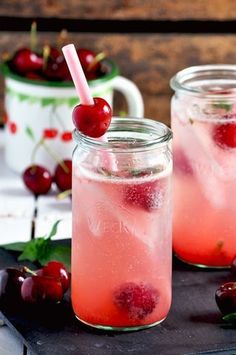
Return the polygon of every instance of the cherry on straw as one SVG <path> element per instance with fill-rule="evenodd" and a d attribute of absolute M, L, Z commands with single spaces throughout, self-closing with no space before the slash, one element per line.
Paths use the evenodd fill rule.
<path fill-rule="evenodd" d="M 79 59 L 74 45 L 73 44 L 69 44 L 61 48 L 64 55 L 70 72 L 79 98 L 82 105 L 94 105 L 94 101 L 89 88 L 86 78 Z"/>

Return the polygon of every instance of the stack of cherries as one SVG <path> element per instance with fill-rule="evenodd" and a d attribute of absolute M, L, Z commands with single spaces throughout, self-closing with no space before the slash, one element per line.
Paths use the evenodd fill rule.
<path fill-rule="evenodd" d="M 34 80 L 59 81 L 71 81 L 72 79 L 62 52 L 58 48 L 51 46 L 45 46 L 46 50 L 44 50 L 45 54 L 39 53 L 28 48 L 21 48 L 15 52 L 12 58 L 8 61 L 8 65 L 12 71 L 21 76 Z M 105 57 L 101 53 L 97 55 L 93 50 L 82 48 L 77 50 L 85 75 L 88 80 L 94 80 L 106 74 L 100 60 Z"/>
<path fill-rule="evenodd" d="M 62 301 L 64 293 L 68 290 L 70 283 L 70 276 L 66 268 L 63 263 L 56 261 L 50 261 L 41 269 L 35 272 L 32 271 L 27 268 L 18 269 L 13 267 L 0 270 L 0 304 L 5 305 L 14 304 L 23 301 L 27 304 L 47 304 L 58 303 Z"/>
<path fill-rule="evenodd" d="M 60 191 L 67 191 L 71 190 L 72 180 L 72 162 L 70 159 L 66 159 L 57 164 L 53 177 L 49 170 L 42 166 L 34 164 L 30 166 L 24 171 L 23 176 L 23 180 L 26 187 L 36 196 L 47 194 L 51 188 L 54 181 Z"/>

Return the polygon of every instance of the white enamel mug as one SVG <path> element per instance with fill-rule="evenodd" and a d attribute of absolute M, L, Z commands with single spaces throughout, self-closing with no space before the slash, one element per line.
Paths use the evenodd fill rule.
<path fill-rule="evenodd" d="M 72 116 L 72 111 L 74 106 L 79 103 L 79 100 L 72 82 L 57 82 L 37 81 L 21 77 L 11 72 L 7 65 L 3 64 L 2 69 L 5 79 L 5 115 L 6 119 L 5 134 L 5 160 L 7 165 L 14 171 L 21 173 L 30 165 L 34 163 L 42 165 L 52 171 L 57 163 L 48 151 L 50 151 L 60 159 L 71 159 L 72 153 L 74 146 L 72 139 L 71 133 L 73 129 Z M 143 117 L 144 111 L 143 99 L 139 90 L 133 82 L 119 75 L 119 70 L 115 63 L 110 60 L 106 60 L 106 65 L 109 72 L 99 79 L 88 81 L 93 97 L 101 97 L 108 101 L 112 107 L 114 90 L 121 92 L 126 98 L 128 106 L 128 116 L 133 117 Z M 39 144 L 43 138 L 44 144 Z"/>

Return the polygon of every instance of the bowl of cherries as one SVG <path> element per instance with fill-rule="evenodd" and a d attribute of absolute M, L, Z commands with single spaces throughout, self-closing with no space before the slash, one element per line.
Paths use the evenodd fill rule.
<path fill-rule="evenodd" d="M 1 70 L 5 79 L 5 112 L 4 116 L 5 124 L 5 161 L 12 170 L 21 173 L 30 165 L 33 153 L 35 163 L 53 171 L 56 165 L 55 161 L 47 151 L 52 150 L 61 160 L 70 159 L 74 148 L 72 136 L 73 125 L 71 117 L 73 108 L 78 102 L 78 96 L 76 92 L 65 60 L 60 47 L 53 45 L 38 46 L 37 41 L 33 41 L 34 45 L 19 48 L 13 53 L 1 64 Z M 93 96 L 102 97 L 112 105 L 114 79 L 118 77 L 118 69 L 115 63 L 102 53 L 98 53 L 91 49 L 78 47 L 77 52 L 92 92 Z"/>

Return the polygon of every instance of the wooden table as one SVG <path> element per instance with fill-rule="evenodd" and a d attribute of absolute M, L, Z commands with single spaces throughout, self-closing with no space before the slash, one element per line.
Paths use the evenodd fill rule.
<path fill-rule="evenodd" d="M 45 235 L 49 230 L 54 222 L 59 219 L 61 220 L 55 239 L 63 239 L 71 237 L 71 203 L 69 198 L 59 202 L 56 198 L 56 193 L 54 190 L 50 195 L 39 197 L 37 201 L 25 188 L 19 175 L 9 170 L 4 162 L 4 138 L 3 133 L 0 129 L 0 244 L 8 243 L 18 241 L 27 241 L 34 237 Z M 0 355 L 28 355 L 27 350 L 23 345 L 22 341 L 16 338 L 6 325 L 0 320 Z"/>

